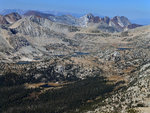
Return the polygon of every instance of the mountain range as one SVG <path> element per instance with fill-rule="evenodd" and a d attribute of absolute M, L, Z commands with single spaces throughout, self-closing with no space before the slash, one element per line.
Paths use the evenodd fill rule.
<path fill-rule="evenodd" d="M 119 17 L 120 16 L 116 16 L 113 18 L 105 17 L 103 18 L 89 14 L 79 18 L 76 18 L 71 15 L 67 15 L 57 16 L 36 11 L 29 11 L 24 14 L 25 15 L 20 15 L 17 13 L 12 13 L 5 15 L 1 15 L 0 18 L 0 30 L 1 32 L 0 37 L 1 43 L 0 50 L 5 51 L 5 55 L 2 53 L 5 57 L 6 53 L 13 54 L 9 56 L 12 58 L 21 59 L 23 55 L 24 56 L 28 56 L 28 58 L 34 59 L 40 55 L 45 55 L 43 54 L 52 55 L 60 55 L 66 54 L 73 53 L 73 49 L 68 49 L 70 48 L 74 48 L 74 50 L 78 48 L 74 47 L 80 45 L 80 42 L 78 40 L 70 38 L 73 33 L 80 32 L 99 33 L 101 32 L 112 33 L 124 31 L 138 27 L 142 26 L 141 25 L 133 24 L 127 18 L 123 16 Z M 62 48 L 68 50 L 62 53 Z M 49 49 L 51 48 L 56 48 L 54 49 Z M 63 46 L 63 48 L 60 47 Z"/>
<path fill-rule="evenodd" d="M 95 16 L 92 14 L 88 14 L 82 17 L 78 18 L 77 18 L 71 15 L 68 15 L 56 16 L 52 14 L 49 14 L 36 11 L 29 11 L 23 14 L 25 15 L 22 16 L 34 16 L 48 19 L 52 21 L 53 22 L 61 23 L 62 24 L 74 26 L 81 27 L 91 27 L 102 30 L 103 31 L 114 32 L 118 32 L 123 31 L 128 29 L 132 29 L 134 28 L 142 26 L 137 24 L 132 24 L 129 20 L 129 19 L 123 16 L 116 16 L 112 18 L 106 17 L 101 17 Z M 2 16 L 1 14 L 0 19 L 0 24 L 9 24 L 8 18 L 9 18 L 13 21 L 10 23 L 17 21 L 19 19 L 21 19 L 21 15 L 20 15 L 16 13 L 12 13 Z M 16 20 L 14 20 L 15 18 L 16 16 Z M 8 17 L 9 16 L 11 17 Z"/>
<path fill-rule="evenodd" d="M 58 22 L 58 23 L 70 25 L 74 26 L 83 27 L 87 27 L 96 26 L 97 28 L 102 30 L 105 31 L 109 29 L 112 29 L 109 31 L 115 32 L 115 31 L 117 32 L 129 29 L 132 29 L 140 26 L 142 25 L 134 24 L 130 24 L 132 23 L 128 20 L 129 19 L 123 16 L 119 17 L 120 16 L 115 16 L 114 18 L 104 17 L 102 18 L 98 16 L 94 16 L 93 14 L 88 14 L 82 17 L 78 18 L 74 17 L 71 15 L 67 15 L 57 16 L 49 14 L 42 13 L 37 11 L 29 11 L 24 14 L 26 16 L 32 16 L 30 15 L 38 16 L 44 18 L 46 18 L 54 22 Z"/>

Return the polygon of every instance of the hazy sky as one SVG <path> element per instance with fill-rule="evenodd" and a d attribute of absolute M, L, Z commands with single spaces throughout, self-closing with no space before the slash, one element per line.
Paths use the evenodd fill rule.
<path fill-rule="evenodd" d="M 115 15 L 122 16 L 120 15 L 126 16 L 131 19 L 149 18 L 150 20 L 150 0 L 0 0 L 0 9 L 13 9 L 11 8 L 20 9 L 28 9 L 45 10 L 49 10 L 64 11 L 83 14 L 89 13 L 93 13 L 98 15 L 111 16 L 117 16 Z"/>

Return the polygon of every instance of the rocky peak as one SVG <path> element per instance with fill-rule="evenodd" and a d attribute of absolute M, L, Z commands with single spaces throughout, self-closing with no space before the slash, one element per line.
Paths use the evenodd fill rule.
<path fill-rule="evenodd" d="M 32 16 L 25 17 L 16 22 L 12 25 L 9 27 L 13 29 L 18 29 L 22 30 L 26 29 L 27 30 L 32 30 L 33 32 L 33 28 L 34 29 L 38 26 L 44 26 L 42 27 L 51 26 L 49 24 L 51 21 L 47 19 L 35 16 L 32 15 Z"/>
<path fill-rule="evenodd" d="M 0 22 L 1 26 L 3 24 L 11 24 L 21 19 L 22 17 L 17 13 L 12 13 L 8 14 L 3 16 L 4 15 L 0 15 Z"/>
<path fill-rule="evenodd" d="M 103 18 L 102 19 L 105 23 L 109 24 L 110 20 L 111 19 L 107 16 L 106 16 Z"/>
<path fill-rule="evenodd" d="M 35 23 L 39 24 L 46 19 L 39 17 L 33 15 L 26 18 L 28 21 L 36 22 Z"/>
<path fill-rule="evenodd" d="M 121 16 L 115 16 L 112 20 L 112 22 L 120 27 L 124 28 L 125 27 L 131 24 L 129 20 L 127 20 L 129 19 L 123 16 L 119 17 Z"/>
<path fill-rule="evenodd" d="M 89 22 L 90 23 L 99 23 L 100 21 L 100 17 L 98 16 L 94 16 L 94 15 L 90 13 L 80 18 L 81 19 L 80 22 L 81 20 L 83 24 L 84 22 L 84 28 L 86 26 L 87 28 Z"/>
<path fill-rule="evenodd" d="M 21 19 L 22 17 L 17 13 L 11 13 L 9 14 L 4 16 L 4 17 L 9 23 L 13 23 Z"/>
<path fill-rule="evenodd" d="M 127 17 L 121 16 L 120 18 L 122 22 L 125 26 L 132 24 L 131 23 Z"/>

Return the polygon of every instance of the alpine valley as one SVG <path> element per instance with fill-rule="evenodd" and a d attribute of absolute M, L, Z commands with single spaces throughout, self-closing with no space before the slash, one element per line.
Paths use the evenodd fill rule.
<path fill-rule="evenodd" d="M 6 10 L 1 12 L 0 19 L 0 113 L 141 113 L 150 113 L 150 41 L 150 26 L 144 26 L 130 22 L 128 18 L 123 16 L 116 16 L 112 18 L 95 16 L 91 13 L 77 18 L 71 15 L 58 15 L 46 13 L 39 11 Z"/>

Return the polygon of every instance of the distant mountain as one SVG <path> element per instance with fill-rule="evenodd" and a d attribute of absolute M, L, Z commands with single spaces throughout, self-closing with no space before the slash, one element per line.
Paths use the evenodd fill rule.
<path fill-rule="evenodd" d="M 13 23 L 17 21 L 22 18 L 18 13 L 11 13 L 4 16 L 4 17 L 7 21 L 9 23 Z"/>
<path fill-rule="evenodd" d="M 67 15 L 71 15 L 75 17 L 80 17 L 84 14 L 80 13 L 75 13 L 69 12 L 65 11 L 67 12 L 55 11 L 39 11 L 43 13 L 52 14 L 58 16 Z"/>
<path fill-rule="evenodd" d="M 37 12 L 42 12 L 43 13 L 50 14 L 58 16 L 65 15 L 71 15 L 76 17 L 80 17 L 84 14 L 81 14 L 69 12 L 65 11 L 67 12 L 63 11 L 65 12 L 59 11 L 50 11 L 52 10 L 47 11 L 37 10 Z M 0 9 L 0 14 L 2 15 L 6 15 L 14 12 L 19 14 L 22 15 L 29 11 L 30 11 L 32 10 L 28 10 L 14 9 Z"/>
<path fill-rule="evenodd" d="M 31 11 L 28 11 L 23 15 L 28 16 L 32 16 L 33 15 L 38 17 L 47 18 L 50 16 L 55 16 L 51 14 L 44 13 L 37 11 L 29 10 Z"/>
<path fill-rule="evenodd" d="M 79 27 L 93 27 L 102 31 L 109 32 L 117 32 L 124 31 L 130 29 L 131 29 L 142 26 L 137 24 L 132 24 L 129 20 L 129 19 L 123 16 L 116 16 L 112 18 L 106 17 L 108 16 L 104 17 L 94 16 L 94 15 L 90 13 L 83 16 L 79 18 L 75 17 L 71 15 L 64 15 L 58 16 L 51 14 L 47 13 L 43 13 L 39 11 L 35 11 L 31 10 L 24 13 L 24 16 L 34 16 L 48 19 L 54 22 L 66 25 L 74 26 Z M 13 13 L 2 16 L 1 14 L 0 19 L 0 24 L 10 24 L 15 22 L 20 19 L 21 19 L 21 16 L 17 13 Z M 17 11 L 16 9 L 15 11 Z"/>
<path fill-rule="evenodd" d="M 119 17 L 121 16 L 115 16 L 114 18 L 104 17 L 94 16 L 94 15 L 90 13 L 79 18 L 77 18 L 71 15 L 67 15 L 57 16 L 50 14 L 40 12 L 36 11 L 29 11 L 24 14 L 25 16 L 29 16 L 33 15 L 39 17 L 46 18 L 54 22 L 55 22 L 68 25 L 82 27 L 86 27 L 97 26 L 97 28 L 103 31 L 114 32 L 118 32 L 123 31 L 128 29 L 132 29 L 140 26 L 142 25 L 133 24 L 132 26 L 132 24 L 129 20 L 129 19 L 123 16 Z"/>
<path fill-rule="evenodd" d="M 35 11 L 40 12 L 46 14 L 51 14 L 57 16 L 67 15 L 71 15 L 78 18 L 83 16 L 83 14 L 81 13 L 75 13 L 69 12 L 65 11 L 67 12 L 63 11 L 55 11 L 49 10 L 47 11 L 37 10 Z M 32 11 L 31 10 L 27 10 L 15 9 L 0 9 L 0 15 L 6 15 L 14 12 L 19 14 L 22 15 L 28 12 L 28 11 Z M 143 18 L 139 19 L 135 19 L 133 20 L 132 18 L 131 22 L 134 23 L 136 23 L 142 25 L 146 25 L 150 24 L 149 19 L 143 19 L 145 18 L 141 19 Z M 97 14 L 96 14 L 94 15 L 99 15 L 101 18 L 105 16 Z M 98 19 L 98 16 L 97 17 Z"/>
<path fill-rule="evenodd" d="M 49 16 L 49 18 L 47 18 L 54 22 L 57 22 L 63 24 L 71 25 L 75 26 L 79 26 L 78 18 L 76 18 L 71 15 L 64 15 L 60 16 Z"/>
<path fill-rule="evenodd" d="M 23 15 L 26 11 L 25 10 L 17 9 L 3 9 L 5 10 L 1 10 L 0 13 L 2 15 L 6 15 L 12 13 L 17 13 L 21 15 Z"/>
<path fill-rule="evenodd" d="M 8 14 L 3 16 L 4 15 L 0 15 L 0 25 L 3 24 L 11 24 L 17 21 L 22 18 L 18 13 L 12 13 Z"/>
<path fill-rule="evenodd" d="M 45 18 L 51 20 L 51 21 L 63 24 L 71 25 L 78 26 L 80 25 L 77 23 L 79 23 L 77 18 L 76 18 L 71 15 L 67 15 L 57 16 L 52 14 L 44 13 L 37 11 L 28 11 L 23 15 L 26 16 L 33 16 Z"/>
<path fill-rule="evenodd" d="M 104 17 L 95 16 L 91 14 L 88 14 L 84 16 L 79 18 L 80 25 L 83 27 L 90 27 L 92 24 L 92 26 L 94 25 L 98 26 L 96 27 L 104 31 L 108 31 L 106 30 L 110 29 L 112 30 L 109 32 L 113 32 L 117 31 L 118 32 L 123 31 L 128 29 L 132 29 L 140 26 L 142 26 L 137 24 L 132 24 L 129 20 L 129 19 L 123 16 L 119 17 L 121 16 L 116 16 L 112 18 L 106 17 L 108 16 Z"/>
<path fill-rule="evenodd" d="M 123 16 L 119 17 L 120 16 L 115 16 L 115 17 L 111 19 L 111 21 L 110 26 L 114 26 L 118 28 L 122 29 L 128 26 L 129 25 L 131 25 L 130 21 L 128 20 L 129 19 Z"/>

